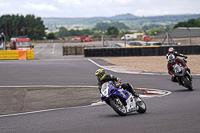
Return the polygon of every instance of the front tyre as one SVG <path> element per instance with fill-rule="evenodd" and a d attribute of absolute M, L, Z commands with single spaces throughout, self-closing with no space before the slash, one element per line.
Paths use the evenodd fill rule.
<path fill-rule="evenodd" d="M 184 86 L 187 88 L 189 89 L 187 90 L 193 91 L 193 87 L 191 82 L 188 77 L 186 77 L 181 80 L 184 82 Z"/>
<path fill-rule="evenodd" d="M 137 111 L 139 113 L 145 113 L 147 109 L 146 105 L 144 101 L 142 99 L 138 98 L 136 103 L 139 108 Z"/>
<path fill-rule="evenodd" d="M 121 116 L 126 116 L 127 114 L 127 113 L 126 109 L 124 105 L 120 100 L 119 98 L 115 98 L 115 99 L 110 100 L 110 105 L 116 113 L 120 115 Z"/>

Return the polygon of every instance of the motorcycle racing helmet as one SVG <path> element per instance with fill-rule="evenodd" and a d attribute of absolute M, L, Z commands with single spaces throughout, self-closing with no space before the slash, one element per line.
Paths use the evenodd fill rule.
<path fill-rule="evenodd" d="M 173 55 L 169 55 L 168 60 L 169 63 L 174 63 L 175 61 L 175 56 Z"/>
<path fill-rule="evenodd" d="M 106 74 L 105 70 L 103 69 L 98 69 L 97 71 L 96 69 L 95 76 L 97 76 L 98 81 L 101 81 L 105 78 Z"/>
<path fill-rule="evenodd" d="M 173 47 L 170 47 L 168 50 L 169 53 L 174 54 L 175 50 Z"/>

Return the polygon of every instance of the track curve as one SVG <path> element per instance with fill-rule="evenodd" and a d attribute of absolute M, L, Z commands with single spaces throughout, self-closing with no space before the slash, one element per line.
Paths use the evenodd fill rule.
<path fill-rule="evenodd" d="M 171 83 L 169 75 L 154 75 L 132 74 L 116 73 L 108 70 L 107 72 L 120 77 L 123 82 L 128 82 L 139 88 L 151 88 L 171 91 L 171 94 L 163 97 L 157 97 L 144 100 L 147 106 L 147 112 L 143 114 L 134 113 L 125 117 L 119 117 L 108 105 L 74 107 L 66 108 L 44 112 L 33 113 L 13 116 L 0 117 L 0 129 L 1 133 L 13 132 L 28 133 L 39 133 L 43 132 L 54 133 L 79 132 L 84 133 L 93 132 L 97 133 L 106 132 L 134 132 L 147 133 L 151 132 L 174 133 L 180 132 L 185 133 L 198 133 L 200 128 L 199 126 L 200 122 L 200 99 L 199 97 L 200 93 L 199 89 L 200 83 L 200 76 L 194 76 L 194 91 L 189 91 L 175 83 Z M 80 59 L 41 60 L 19 61 L 1 61 L 0 63 L 2 70 L 0 74 L 4 76 L 0 79 L 0 84 L 5 86 L 26 85 L 85 85 L 96 86 L 97 82 L 94 73 L 99 67 L 90 62 L 84 58 L 78 58 Z M 17 82 L 7 82 L 8 79 Z M 13 66 L 15 66 L 16 70 L 12 70 Z M 27 78 L 28 74 L 32 76 Z M 29 67 L 29 70 L 25 69 Z"/>

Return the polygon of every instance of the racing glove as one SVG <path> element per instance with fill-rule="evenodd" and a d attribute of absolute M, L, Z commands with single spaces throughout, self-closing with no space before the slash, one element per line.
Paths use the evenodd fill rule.
<path fill-rule="evenodd" d="M 117 87 L 121 86 L 121 81 L 119 77 L 117 77 L 117 82 L 115 83 L 115 87 Z"/>
<path fill-rule="evenodd" d="M 117 87 L 121 86 L 121 82 L 117 82 L 115 85 L 115 87 Z"/>
<path fill-rule="evenodd" d="M 189 57 L 186 56 L 183 58 L 187 59 Z"/>
<path fill-rule="evenodd" d="M 118 83 L 120 81 L 121 83 L 121 80 L 118 76 L 117 79 Z"/>

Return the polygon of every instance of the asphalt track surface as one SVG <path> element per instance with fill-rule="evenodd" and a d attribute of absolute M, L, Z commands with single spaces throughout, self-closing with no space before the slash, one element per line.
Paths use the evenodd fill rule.
<path fill-rule="evenodd" d="M 185 88 L 177 84 L 170 81 L 170 77 L 167 75 L 139 74 L 128 74 L 113 72 L 108 70 L 107 72 L 120 77 L 123 82 L 129 82 L 136 87 L 166 90 L 173 92 L 170 95 L 145 99 L 144 100 L 147 105 L 147 112 L 144 114 L 133 113 L 125 117 L 118 116 L 108 105 L 90 106 L 72 107 L 48 111 L 13 115 L 0 117 L 0 132 L 3 133 L 78 133 L 88 133 L 115 132 L 119 133 L 122 132 L 151 133 L 200 133 L 200 93 L 199 89 L 200 81 L 200 76 L 192 76 L 194 77 L 193 81 L 194 91 L 189 91 Z M 0 82 L 1 86 L 14 86 L 37 85 L 83 86 L 96 86 L 97 82 L 94 73 L 99 67 L 89 61 L 88 58 L 80 57 L 81 56 L 75 57 L 68 56 L 61 59 L 50 59 L 52 58 L 56 58 L 60 55 L 53 55 L 49 44 L 48 46 L 36 54 L 40 54 L 36 60 L 20 61 L 0 61 L 1 74 L 1 78 Z M 96 58 L 90 58 L 100 64 L 106 65 L 106 63 Z M 44 59 L 43 52 L 49 52 L 49 59 Z M 55 49 L 55 53 L 59 54 L 59 47 Z"/>

